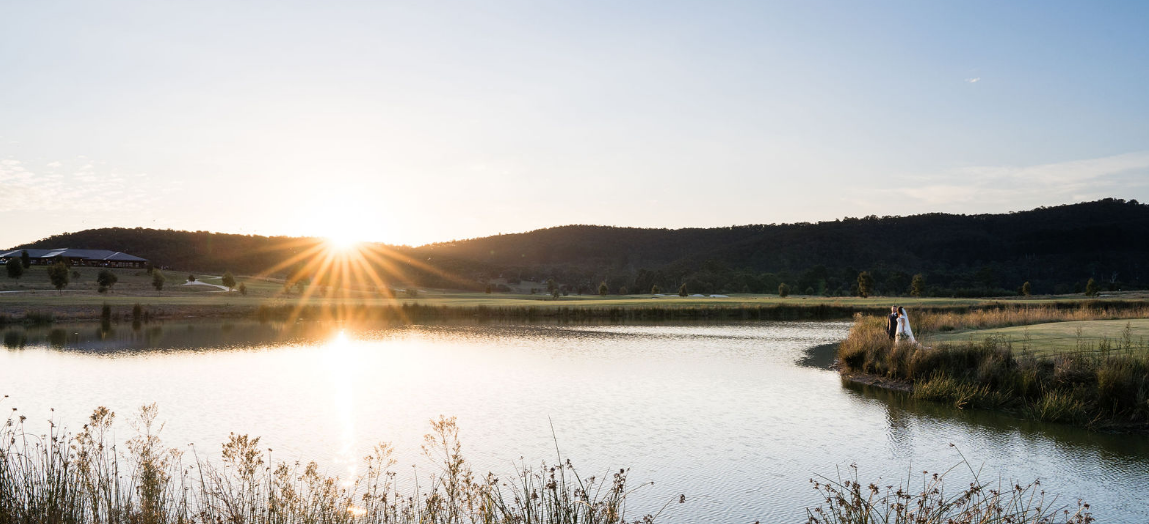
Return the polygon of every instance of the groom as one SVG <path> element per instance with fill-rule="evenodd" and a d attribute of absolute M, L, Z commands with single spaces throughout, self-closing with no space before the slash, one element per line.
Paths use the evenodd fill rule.
<path fill-rule="evenodd" d="M 891 306 L 891 312 L 887 319 L 886 331 L 890 340 L 894 340 L 897 332 L 898 306 Z"/>

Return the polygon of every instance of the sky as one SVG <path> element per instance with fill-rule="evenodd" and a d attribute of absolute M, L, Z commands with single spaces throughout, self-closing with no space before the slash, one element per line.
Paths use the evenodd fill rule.
<path fill-rule="evenodd" d="M 574 224 L 680 228 L 829 220 L 848 216 L 1007 212 L 1111 197 L 1149 200 L 1149 2 L 698 1 L 256 2 L 198 0 L 194 2 L 0 0 L 0 248 L 95 227 L 147 227 L 257 234 L 332 237 L 412 245 Z"/>

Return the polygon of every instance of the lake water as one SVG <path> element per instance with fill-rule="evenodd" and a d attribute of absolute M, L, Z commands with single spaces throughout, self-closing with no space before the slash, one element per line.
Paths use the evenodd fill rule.
<path fill-rule="evenodd" d="M 42 432 L 48 418 L 77 429 L 97 405 L 117 412 L 120 439 L 132 433 L 125 421 L 142 404 L 158 402 L 166 445 L 194 444 L 218 457 L 218 445 L 231 432 L 259 435 L 276 460 L 317 460 L 329 473 L 347 476 L 376 441 L 393 442 L 401 465 L 429 466 L 418 451 L 429 420 L 441 414 L 458 417 L 465 454 L 479 472 L 513 473 L 517 462 L 553 461 L 555 440 L 584 476 L 630 467 L 631 482 L 654 481 L 636 493 L 629 508 L 633 518 L 685 493 L 688 502 L 670 506 L 662 522 L 800 522 L 817 498 L 807 479 L 857 463 L 863 482 L 896 483 L 912 472 L 945 470 L 961 461 L 958 450 L 988 479 L 1042 480 L 1042 488 L 1071 504 L 1084 497 L 1102 522 L 1149 523 L 1149 503 L 1142 495 L 1149 484 L 1149 437 L 1090 433 L 1069 427 L 1026 422 L 986 412 L 959 411 L 841 382 L 836 372 L 800 364 L 813 347 L 842 339 L 848 322 L 624 325 L 510 325 L 355 327 L 326 324 L 170 323 L 140 326 L 115 325 L 109 333 L 92 324 L 5 332 L 0 357 L 0 407 L 27 415 L 29 427 Z M 956 470 L 952 488 L 958 490 L 969 477 Z"/>

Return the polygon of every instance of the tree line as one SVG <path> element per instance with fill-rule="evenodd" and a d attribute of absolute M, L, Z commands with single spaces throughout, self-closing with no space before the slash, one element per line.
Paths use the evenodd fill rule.
<path fill-rule="evenodd" d="M 385 246 L 392 257 L 379 271 L 392 287 L 417 286 L 502 291 L 520 282 L 555 282 L 559 293 L 635 293 L 685 289 L 690 293 L 783 293 L 829 295 L 860 295 L 985 296 L 1085 292 L 1090 279 L 1098 290 L 1145 289 L 1149 283 L 1149 205 L 1117 199 L 1106 200 L 1002 214 L 961 215 L 936 213 L 902 217 L 862 217 L 812 223 L 753 225 L 713 228 L 655 229 L 575 225 L 414 247 Z M 114 249 L 147 258 L 160 265 L 202 271 L 232 270 L 242 274 L 261 274 L 319 245 L 323 240 L 148 229 L 105 228 L 54 236 L 20 247 Z M 322 278 L 318 275 L 292 275 L 298 264 L 271 274 L 288 279 Z"/>

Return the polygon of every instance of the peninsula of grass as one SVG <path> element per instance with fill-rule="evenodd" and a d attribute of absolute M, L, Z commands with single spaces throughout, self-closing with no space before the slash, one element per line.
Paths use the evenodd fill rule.
<path fill-rule="evenodd" d="M 1149 305 L 1117 307 L 1100 303 L 1086 303 L 1075 309 L 1044 306 L 1014 309 L 991 309 L 962 312 L 916 311 L 912 317 L 919 344 L 894 344 L 884 332 L 885 315 L 858 315 L 846 340 L 840 344 L 838 354 L 840 370 L 847 378 L 910 391 L 914 398 L 947 403 L 959 408 L 979 408 L 1006 411 L 1028 419 L 1071 424 L 1099 430 L 1149 432 L 1149 319 Z"/>

